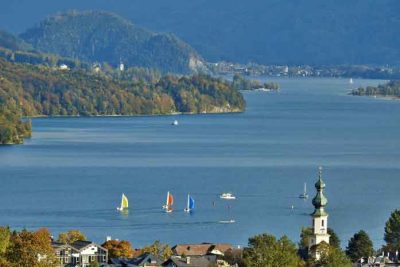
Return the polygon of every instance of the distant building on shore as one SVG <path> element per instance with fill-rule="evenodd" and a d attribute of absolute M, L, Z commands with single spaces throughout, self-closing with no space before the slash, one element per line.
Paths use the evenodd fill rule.
<path fill-rule="evenodd" d="M 309 240 L 309 250 L 312 255 L 317 259 L 321 258 L 320 257 L 318 250 L 317 251 L 316 246 L 323 242 L 329 244 L 330 235 L 328 233 L 328 214 L 325 210 L 326 204 L 327 206 L 328 201 L 323 192 L 326 186 L 322 178 L 322 167 L 319 167 L 318 181 L 315 183 L 315 187 L 317 190 L 317 195 L 313 198 L 312 203 L 314 206 L 314 211 L 311 215 L 313 224 L 312 226 L 313 230 L 313 234 Z"/>

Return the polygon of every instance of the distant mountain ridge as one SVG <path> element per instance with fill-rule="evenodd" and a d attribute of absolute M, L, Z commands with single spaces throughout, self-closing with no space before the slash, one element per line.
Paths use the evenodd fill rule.
<path fill-rule="evenodd" d="M 21 50 L 23 51 L 31 49 L 32 47 L 26 43 L 21 39 L 14 35 L 8 32 L 1 30 L 0 31 L 0 47 L 16 51 L 17 50 Z"/>
<path fill-rule="evenodd" d="M 63 10 L 74 9 L 82 10 L 99 9 L 115 12 L 148 29 L 156 31 L 173 33 L 196 49 L 207 61 L 213 62 L 222 60 L 242 63 L 253 62 L 265 65 L 273 64 L 294 65 L 330 65 L 353 64 L 400 65 L 400 0 L 339 0 L 333 1 L 311 0 L 215 0 L 198 0 L 194 1 L 182 0 L 167 1 L 163 0 L 120 0 L 116 1 L 104 0 L 89 1 L 75 0 L 62 1 L 46 0 L 6 0 L 5 10 L 1 15 L 0 27 L 15 32 L 20 32 L 47 15 Z"/>
<path fill-rule="evenodd" d="M 155 33 L 134 25 L 129 21 L 112 13 L 98 11 L 78 12 L 75 11 L 53 16 L 43 21 L 37 26 L 29 29 L 19 36 L 25 41 L 30 44 L 38 51 L 57 54 L 64 57 L 68 57 L 90 62 L 107 62 L 115 67 L 121 62 L 128 66 L 137 66 L 157 69 L 163 72 L 184 73 L 197 72 L 205 69 L 202 59 L 195 50 L 172 34 Z"/>

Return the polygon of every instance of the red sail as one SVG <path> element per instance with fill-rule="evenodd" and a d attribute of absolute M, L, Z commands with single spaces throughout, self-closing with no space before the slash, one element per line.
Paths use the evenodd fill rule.
<path fill-rule="evenodd" d="M 173 198 L 172 194 L 169 194 L 167 206 L 168 204 L 169 207 L 173 205 Z"/>

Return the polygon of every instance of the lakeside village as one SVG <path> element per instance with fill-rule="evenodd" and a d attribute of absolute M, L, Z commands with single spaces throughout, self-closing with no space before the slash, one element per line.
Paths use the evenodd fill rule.
<path fill-rule="evenodd" d="M 262 65 L 255 63 L 244 64 L 221 61 L 222 62 L 208 63 L 207 64 L 208 69 L 214 74 L 219 76 L 239 74 L 246 76 L 259 77 L 329 77 L 336 78 L 340 77 L 345 78 L 390 79 L 400 79 L 400 67 L 394 66 L 352 65 L 324 66 L 294 65 Z"/>
<path fill-rule="evenodd" d="M 300 242 L 297 246 L 285 236 L 278 239 L 268 233 L 250 237 L 248 247 L 242 248 L 220 243 L 180 244 L 171 247 L 156 241 L 151 245 L 140 249 L 133 249 L 129 241 L 121 240 L 113 240 L 109 236 L 102 245 L 86 240 L 85 236 L 78 230 L 73 230 L 60 234 L 56 241 L 46 229 L 40 229 L 34 232 L 23 230 L 19 232 L 11 230 L 7 227 L 0 227 L 0 267 L 7 267 L 21 266 L 26 267 L 138 267 L 248 267 L 299 267 L 324 266 L 328 267 L 375 266 L 400 266 L 398 252 L 400 245 L 400 210 L 395 210 L 387 222 L 385 229 L 385 237 L 386 245 L 378 251 L 374 251 L 372 242 L 364 231 L 360 231 L 351 238 L 345 252 L 341 249 L 340 240 L 332 229 L 328 227 L 328 213 L 325 208 L 329 202 L 324 194 L 326 185 L 322 178 L 322 169 L 320 166 L 317 180 L 315 184 L 316 194 L 312 201 L 315 210 L 311 213 L 312 225 L 302 229 Z M 307 199 L 309 195 L 305 192 L 298 197 Z M 123 202 L 120 209 L 123 211 Z M 168 207 L 163 208 L 168 212 Z"/>

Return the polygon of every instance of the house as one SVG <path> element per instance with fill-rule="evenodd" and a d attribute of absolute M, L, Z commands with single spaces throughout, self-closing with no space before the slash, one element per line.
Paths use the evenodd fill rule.
<path fill-rule="evenodd" d="M 69 70 L 70 69 L 68 65 L 64 64 L 60 64 L 59 67 L 60 70 Z"/>
<path fill-rule="evenodd" d="M 52 242 L 52 246 L 54 250 L 59 263 L 58 267 L 59 266 L 61 267 L 66 266 L 72 266 L 72 254 L 75 254 L 79 252 L 78 250 L 67 244 L 55 242 Z"/>
<path fill-rule="evenodd" d="M 148 253 L 144 253 L 139 256 L 135 258 L 131 259 L 121 258 L 113 258 L 109 261 L 112 263 L 107 266 L 112 267 L 161 267 L 163 261 L 156 256 L 152 254 Z"/>
<path fill-rule="evenodd" d="M 192 257 L 188 257 L 172 256 L 174 257 L 170 257 L 167 261 L 162 264 L 163 267 L 207 267 L 214 266 L 214 262 L 211 261 L 205 257 L 199 256 Z"/>
<path fill-rule="evenodd" d="M 172 249 L 174 255 L 179 256 L 197 256 L 212 255 L 216 255 L 223 256 L 226 251 L 231 250 L 233 249 L 232 245 L 228 244 L 216 243 L 218 244 L 206 243 L 203 243 L 199 244 L 181 244 L 175 245 Z"/>
<path fill-rule="evenodd" d="M 57 259 L 59 260 L 59 267 L 88 267 L 91 262 L 97 261 L 100 266 L 108 262 L 108 250 L 95 243 L 90 241 L 76 241 L 71 244 L 65 244 L 54 242 L 51 243 L 55 251 Z"/>

